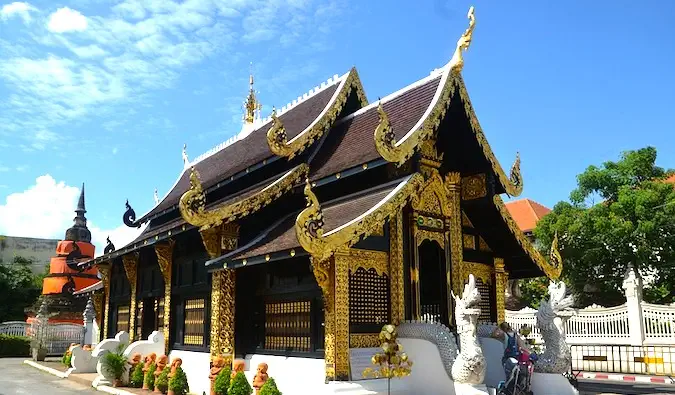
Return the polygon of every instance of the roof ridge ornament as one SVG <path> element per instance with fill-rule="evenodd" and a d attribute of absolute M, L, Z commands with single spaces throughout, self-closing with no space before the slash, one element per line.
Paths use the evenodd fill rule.
<path fill-rule="evenodd" d="M 126 226 L 136 228 L 140 228 L 141 224 L 140 223 L 136 223 L 136 215 L 134 210 L 130 205 L 128 199 L 127 199 L 125 204 L 126 210 L 123 215 L 123 222 Z"/>
<path fill-rule="evenodd" d="M 190 163 L 187 153 L 187 147 L 185 143 L 184 143 L 182 151 L 182 157 L 184 165 L 184 169 L 189 167 Z"/>
<path fill-rule="evenodd" d="M 558 233 L 556 229 L 554 236 L 551 246 L 549 257 L 549 261 L 550 265 L 557 269 L 562 267 L 562 263 L 563 263 L 561 254 L 559 251 L 559 246 Z"/>
<path fill-rule="evenodd" d="M 154 201 L 156 205 L 159 204 L 160 200 L 158 195 L 158 191 L 156 187 L 154 190 L 153 198 L 154 196 Z"/>
<path fill-rule="evenodd" d="M 451 70 L 456 73 L 461 73 L 464 65 L 463 52 L 464 51 L 468 50 L 472 40 L 472 36 L 475 26 L 474 6 L 470 6 L 467 16 L 469 20 L 469 26 L 462 35 L 457 42 L 457 46 L 452 58 L 451 57 L 450 66 Z"/>
<path fill-rule="evenodd" d="M 522 192 L 523 184 L 523 180 L 520 168 L 521 161 L 519 152 L 517 152 L 516 157 L 510 171 L 509 180 L 511 182 L 517 197 Z"/>

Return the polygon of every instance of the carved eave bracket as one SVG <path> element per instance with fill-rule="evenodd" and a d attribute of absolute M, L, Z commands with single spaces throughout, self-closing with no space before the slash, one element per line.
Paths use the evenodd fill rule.
<path fill-rule="evenodd" d="M 319 118 L 306 129 L 289 141 L 283 124 L 277 116 L 274 110 L 272 114 L 272 126 L 267 133 L 267 141 L 270 148 L 271 152 L 279 156 L 291 159 L 302 152 L 325 133 L 328 131 L 342 111 L 351 93 L 355 92 L 364 107 L 368 102 L 356 69 L 352 68 L 344 81 L 340 82 L 341 85 L 338 89 L 337 95 L 327 109 L 323 111 Z"/>
<path fill-rule="evenodd" d="M 250 196 L 227 205 L 210 210 L 206 210 L 206 195 L 201 185 L 197 171 L 193 168 L 190 175 L 190 188 L 181 197 L 179 207 L 182 217 L 190 224 L 206 229 L 237 220 L 259 210 L 292 189 L 296 185 L 300 183 L 302 179 L 306 177 L 310 168 L 304 163 L 295 167 L 280 178 L 260 191 Z"/>
<path fill-rule="evenodd" d="M 316 196 L 313 192 L 309 181 L 307 181 L 304 191 L 309 206 L 301 212 L 296 219 L 295 229 L 298 240 L 303 248 L 311 254 L 316 261 L 320 262 L 325 260 L 334 254 L 340 247 L 350 247 L 363 238 L 379 230 L 390 216 L 394 215 L 404 207 L 413 196 L 417 195 L 424 184 L 424 177 L 417 172 L 405 180 L 377 205 L 362 215 L 343 225 L 327 233 L 324 233 L 323 212 Z"/>
<path fill-rule="evenodd" d="M 511 216 L 503 201 L 499 195 L 493 195 L 493 201 L 504 221 L 515 238 L 522 248 L 539 268 L 541 268 L 547 277 L 554 280 L 559 278 L 562 271 L 562 261 L 559 252 L 557 252 L 557 236 L 554 240 L 551 251 L 551 257 L 553 258 L 555 246 L 556 256 L 557 262 L 552 259 L 550 263 L 535 249 L 533 245 L 520 229 Z"/>
<path fill-rule="evenodd" d="M 136 223 L 136 214 L 134 210 L 130 205 L 128 199 L 125 204 L 126 211 L 124 212 L 123 217 L 123 222 L 126 226 L 135 228 L 139 228 L 141 225 L 140 223 Z"/>

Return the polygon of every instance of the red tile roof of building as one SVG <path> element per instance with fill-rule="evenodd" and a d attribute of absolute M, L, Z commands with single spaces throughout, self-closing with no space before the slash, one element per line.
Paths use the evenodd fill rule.
<path fill-rule="evenodd" d="M 675 184 L 675 174 L 672 175 L 664 181 L 668 182 L 666 183 L 671 183 Z"/>
<path fill-rule="evenodd" d="M 538 221 L 552 210 L 530 199 L 520 199 L 515 201 L 507 202 L 505 205 L 514 220 L 522 231 L 526 233 L 534 230 Z"/>

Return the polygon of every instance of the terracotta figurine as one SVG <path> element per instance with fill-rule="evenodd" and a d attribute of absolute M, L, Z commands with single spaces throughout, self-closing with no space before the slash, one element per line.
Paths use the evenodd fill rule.
<path fill-rule="evenodd" d="M 265 383 L 269 377 L 267 373 L 268 365 L 265 363 L 260 363 L 257 368 L 257 372 L 253 379 L 253 387 L 256 391 L 256 395 L 257 395 L 261 388 Z"/>
<path fill-rule="evenodd" d="M 142 370 L 145 378 L 146 373 L 149 371 L 150 367 L 151 364 L 155 362 L 156 357 L 156 353 L 151 353 L 145 357 L 144 366 Z M 147 382 L 144 378 L 143 383 L 143 389 L 148 390 L 152 390 L 148 386 Z"/>
<path fill-rule="evenodd" d="M 211 366 L 209 377 L 211 384 L 211 390 L 210 395 L 216 395 L 215 390 L 215 381 L 218 375 L 225 366 L 225 362 L 224 358 L 220 356 L 217 356 L 212 359 Z"/>
<path fill-rule="evenodd" d="M 169 374 L 168 375 L 169 378 L 171 378 L 175 375 L 176 371 L 182 364 L 182 359 L 180 358 L 175 358 L 171 363 L 171 369 Z"/>
<path fill-rule="evenodd" d="M 232 380 L 236 375 L 236 374 L 240 372 L 244 372 L 245 368 L 245 361 L 243 360 L 235 360 L 233 363 L 233 367 L 231 376 Z"/>
<path fill-rule="evenodd" d="M 159 393 L 161 393 L 157 386 L 158 377 L 160 376 L 166 367 L 168 363 L 168 357 L 165 355 L 161 355 L 157 360 L 156 369 L 154 373 L 155 379 L 155 385 L 154 392 Z"/>
<path fill-rule="evenodd" d="M 132 357 L 129 361 L 130 366 L 131 366 L 129 371 L 132 372 L 133 372 L 136 367 L 141 361 L 142 357 L 140 353 L 134 353 Z"/>

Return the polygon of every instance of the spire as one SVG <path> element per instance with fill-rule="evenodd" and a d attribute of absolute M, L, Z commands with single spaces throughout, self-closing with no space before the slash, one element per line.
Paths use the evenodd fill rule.
<path fill-rule="evenodd" d="M 244 104 L 245 109 L 244 122 L 246 124 L 252 124 L 256 119 L 256 112 L 259 114 L 262 107 L 258 101 L 256 97 L 256 93 L 254 89 L 254 78 L 252 70 L 252 62 L 250 68 L 249 89 L 249 93 L 247 98 Z"/>
<path fill-rule="evenodd" d="M 91 241 L 91 234 L 87 227 L 87 220 L 85 216 L 86 211 L 85 204 L 85 188 L 83 183 L 75 212 L 77 216 L 73 219 L 74 223 L 72 227 L 66 230 L 65 240 L 89 242 Z"/>

